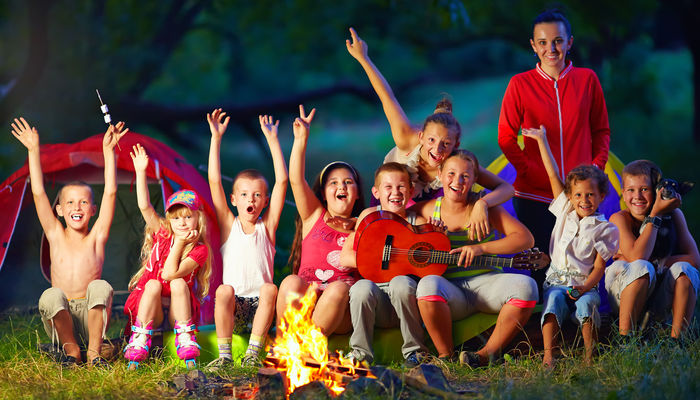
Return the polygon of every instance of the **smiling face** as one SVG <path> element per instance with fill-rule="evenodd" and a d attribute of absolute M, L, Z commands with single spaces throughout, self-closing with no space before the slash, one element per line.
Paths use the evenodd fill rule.
<path fill-rule="evenodd" d="M 533 50 L 537 55 L 540 61 L 540 65 L 547 73 L 556 78 L 560 72 L 564 69 L 567 52 L 571 49 L 573 42 L 573 37 L 569 35 L 563 22 L 545 22 L 535 25 L 533 33 L 533 37 L 530 41 Z"/>
<path fill-rule="evenodd" d="M 412 185 L 408 173 L 399 171 L 384 171 L 379 174 L 375 180 L 375 184 L 372 188 L 372 195 L 379 200 L 383 210 L 390 211 L 405 217 L 406 211 L 406 203 L 410 200 L 412 192 Z"/>
<path fill-rule="evenodd" d="M 645 175 L 631 175 L 625 174 L 623 177 L 623 198 L 630 213 L 635 219 L 640 220 L 644 219 L 649 213 L 653 205 L 655 198 L 655 192 L 652 187 L 650 178 Z"/>
<path fill-rule="evenodd" d="M 231 197 L 231 204 L 237 208 L 238 217 L 250 222 L 255 222 L 263 210 L 269 204 L 269 197 L 267 194 L 267 184 L 263 179 L 255 178 L 240 177 L 235 183 Z"/>
<path fill-rule="evenodd" d="M 356 181 L 352 172 L 346 168 L 336 168 L 327 173 L 326 181 L 323 190 L 323 195 L 327 209 L 332 216 L 351 217 L 355 202 L 358 198 L 358 186 Z"/>
<path fill-rule="evenodd" d="M 181 237 L 185 237 L 192 231 L 198 229 L 199 217 L 199 211 L 190 209 L 186 206 L 182 205 L 175 205 L 168 210 L 166 217 L 169 223 L 174 236 Z"/>
<path fill-rule="evenodd" d="M 439 177 L 443 187 L 445 197 L 451 200 L 464 202 L 467 198 L 469 191 L 476 180 L 475 167 L 471 161 L 458 157 L 454 156 L 447 159 L 444 163 L 439 173 Z"/>
<path fill-rule="evenodd" d="M 67 227 L 79 231 L 87 231 L 89 220 L 96 212 L 96 207 L 93 203 L 93 196 L 90 188 L 82 185 L 70 185 L 62 188 L 60 194 L 59 202 L 56 206 L 57 214 L 65 219 Z"/>
<path fill-rule="evenodd" d="M 581 218 L 594 214 L 597 210 L 604 197 L 601 193 L 597 182 L 593 179 L 579 180 L 572 182 L 569 197 L 569 199 L 580 219 Z"/>
<path fill-rule="evenodd" d="M 454 148 L 458 145 L 458 141 L 456 133 L 452 132 L 444 125 L 436 123 L 428 123 L 420 134 L 420 141 L 421 147 L 420 154 L 422 161 L 431 167 L 436 168 L 450 155 Z"/>

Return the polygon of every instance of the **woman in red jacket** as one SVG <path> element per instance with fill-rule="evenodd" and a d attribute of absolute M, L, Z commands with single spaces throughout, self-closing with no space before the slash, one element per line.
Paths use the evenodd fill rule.
<path fill-rule="evenodd" d="M 504 154 L 516 170 L 514 209 L 519 219 L 528 227 L 535 237 L 535 245 L 542 249 L 549 249 L 550 235 L 555 221 L 553 215 L 547 211 L 553 195 L 536 141 L 523 137 L 524 149 L 518 145 L 517 138 L 521 128 L 546 128 L 550 147 L 560 169 L 560 176 L 565 177 L 570 170 L 581 164 L 593 164 L 603 169 L 607 161 L 610 137 L 608 118 L 603 92 L 596 74 L 591 69 L 574 67 L 571 61 L 566 59 L 573 42 L 570 22 L 558 11 L 546 11 L 536 17 L 533 23 L 533 36 L 530 43 L 539 62 L 534 69 L 516 75 L 511 79 L 504 95 L 498 126 L 498 142 Z M 540 288 L 544 278 L 543 274 L 532 274 Z"/>

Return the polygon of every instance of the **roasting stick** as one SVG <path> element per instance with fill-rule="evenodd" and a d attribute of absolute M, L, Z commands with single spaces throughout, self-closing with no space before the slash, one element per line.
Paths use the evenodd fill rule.
<path fill-rule="evenodd" d="M 98 89 L 96 89 L 96 92 L 101 105 L 100 108 L 103 114 L 104 122 L 108 125 L 110 125 L 112 121 L 111 119 L 111 115 L 109 113 L 108 105 L 104 103 L 101 97 Z M 117 142 L 117 146 L 119 150 L 121 152 L 121 148 L 118 141 Z"/>

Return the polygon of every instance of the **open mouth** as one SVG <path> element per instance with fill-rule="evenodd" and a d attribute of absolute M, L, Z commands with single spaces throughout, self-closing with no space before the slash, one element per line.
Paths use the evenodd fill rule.
<path fill-rule="evenodd" d="M 75 214 L 74 214 L 69 217 L 74 221 L 81 221 L 83 219 L 83 215 Z"/>
<path fill-rule="evenodd" d="M 454 186 L 450 185 L 449 188 L 451 191 L 456 192 L 460 192 L 462 191 L 462 187 Z"/>
<path fill-rule="evenodd" d="M 345 200 L 347 198 L 347 194 L 339 194 L 335 197 L 340 200 Z"/>
<path fill-rule="evenodd" d="M 442 162 L 443 156 L 441 155 L 437 155 L 432 152 L 430 152 L 428 153 L 431 158 L 434 162 L 438 163 Z"/>
<path fill-rule="evenodd" d="M 397 199 L 389 199 L 389 203 L 396 206 L 400 206 L 403 205 L 403 198 L 399 198 Z"/>
<path fill-rule="evenodd" d="M 248 213 L 252 213 L 254 210 L 255 209 L 251 206 L 248 206 L 246 209 L 246 210 Z"/>
<path fill-rule="evenodd" d="M 580 205 L 579 208 L 580 209 L 584 212 L 591 212 L 592 210 L 592 206 L 590 205 Z"/>

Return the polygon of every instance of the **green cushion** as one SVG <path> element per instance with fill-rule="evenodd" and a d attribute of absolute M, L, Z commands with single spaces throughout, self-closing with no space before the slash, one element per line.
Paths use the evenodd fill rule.
<path fill-rule="evenodd" d="M 375 329 L 374 344 L 375 362 L 379 364 L 388 364 L 402 361 L 401 347 L 403 340 L 399 328 L 383 329 Z M 462 320 L 453 322 L 453 339 L 456 344 L 462 343 L 474 337 L 494 325 L 497 318 L 497 314 L 476 313 Z M 198 327 L 197 340 L 201 347 L 201 354 L 197 361 L 201 366 L 218 357 L 215 325 L 206 325 Z M 234 359 L 240 359 L 245 353 L 247 346 L 249 335 L 234 335 L 232 337 L 232 355 Z M 174 342 L 174 335 L 171 329 L 163 333 L 164 356 L 172 360 L 179 361 Z M 329 349 L 348 351 L 350 334 L 344 335 L 332 335 L 329 339 Z M 429 339 L 426 334 L 429 343 Z"/>

